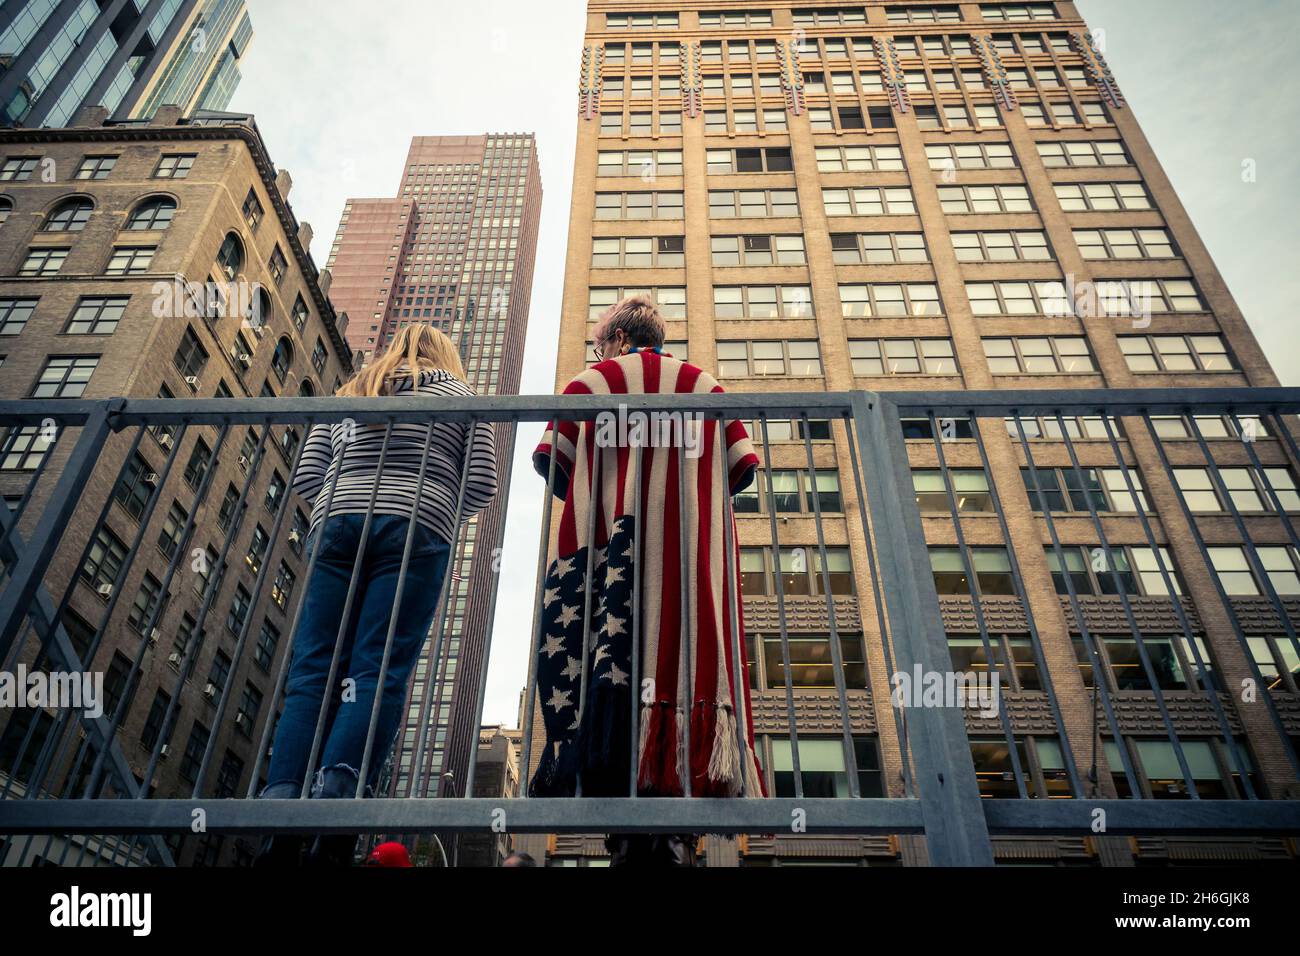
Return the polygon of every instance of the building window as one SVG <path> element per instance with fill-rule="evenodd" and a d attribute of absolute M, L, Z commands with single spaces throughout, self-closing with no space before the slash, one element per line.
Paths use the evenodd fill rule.
<path fill-rule="evenodd" d="M 102 180 L 108 178 L 116 163 L 118 156 L 86 156 L 73 177 L 77 180 Z"/>
<path fill-rule="evenodd" d="M 839 737 L 819 737 L 801 734 L 798 738 L 798 746 L 801 784 L 804 797 L 831 798 L 846 798 L 850 796 L 843 739 Z M 854 760 L 858 773 L 858 789 L 861 796 L 879 798 L 885 795 L 879 751 L 875 738 L 855 736 L 852 740 L 854 751 Z M 775 797 L 795 797 L 792 747 L 788 738 L 772 738 L 772 755 L 773 790 Z"/>
<path fill-rule="evenodd" d="M 57 356 L 49 358 L 32 391 L 30 398 L 78 398 L 83 394 L 88 383 L 99 362 L 99 356 Z"/>
<path fill-rule="evenodd" d="M 684 237 L 661 236 L 657 237 L 623 238 L 598 238 L 593 240 L 592 268 L 624 268 L 681 267 L 684 263 Z"/>
<path fill-rule="evenodd" d="M 236 593 L 232 600 L 226 623 L 228 630 L 235 635 L 239 634 L 251 610 L 251 596 L 241 583 L 236 588 Z"/>
<path fill-rule="evenodd" d="M 1110 557 L 1102 546 L 1063 547 L 1059 557 L 1052 547 L 1045 548 L 1046 558 L 1058 595 L 1067 595 L 1071 585 L 1077 595 L 1132 595 L 1169 596 L 1155 551 L 1149 548 L 1110 546 Z M 1166 549 L 1161 548 L 1160 553 L 1176 594 L 1183 594 L 1182 582 Z"/>
<path fill-rule="evenodd" d="M 827 216 L 915 215 L 916 211 L 913 194 L 908 187 L 887 188 L 823 189 L 822 194 Z"/>
<path fill-rule="evenodd" d="M 118 247 L 113 250 L 112 256 L 105 270 L 105 274 L 119 276 L 146 273 L 150 270 L 157 247 Z"/>
<path fill-rule="evenodd" d="M 1049 142 L 1038 142 L 1036 146 L 1044 165 L 1050 168 L 1063 167 L 1122 166 L 1131 164 L 1122 143 L 1115 141 L 1103 141 L 1088 140 L 1084 141 Z"/>
<path fill-rule="evenodd" d="M 1157 335 L 1153 336 L 1119 336 L 1118 341 L 1130 370 L 1136 373 L 1198 371 L 1231 371 L 1236 369 L 1223 338 L 1218 335 Z"/>
<path fill-rule="evenodd" d="M 79 302 L 65 329 L 65 334 L 110 334 L 114 332 L 125 311 L 129 297 L 83 297 Z"/>
<path fill-rule="evenodd" d="M 174 556 L 181 543 L 187 521 L 188 512 L 177 502 L 173 502 L 169 510 L 157 540 L 157 546 L 164 556 L 169 560 Z"/>
<path fill-rule="evenodd" d="M 81 197 L 77 197 L 63 202 L 49 215 L 43 227 L 45 232 L 67 232 L 83 230 L 94 208 L 94 204 L 91 200 Z"/>
<path fill-rule="evenodd" d="M 855 284 L 838 286 L 844 318 L 856 318 L 922 316 L 938 316 L 944 314 L 938 291 L 934 284 Z"/>
<path fill-rule="evenodd" d="M 30 249 L 20 268 L 19 276 L 32 277 L 53 275 L 59 273 L 70 251 L 70 248 L 37 247 Z"/>
<path fill-rule="evenodd" d="M 177 370 L 188 379 L 197 378 L 202 372 L 205 367 L 209 357 L 207 350 L 199 341 L 192 328 L 188 328 L 174 356 L 173 363 Z"/>
<path fill-rule="evenodd" d="M 1167 231 L 1162 229 L 1108 229 L 1104 230 L 1074 230 L 1074 237 L 1083 258 L 1091 260 L 1106 259 L 1172 258 L 1176 255 L 1172 241 Z"/>
<path fill-rule="evenodd" d="M 279 629 L 268 620 L 263 620 L 254 654 L 254 660 L 258 667 L 269 673 L 274 661 L 274 656 L 281 637 Z"/>
<path fill-rule="evenodd" d="M 234 281 L 243 266 L 244 260 L 243 244 L 234 232 L 227 234 L 218 252 L 216 261 L 219 269 L 228 281 Z"/>
<path fill-rule="evenodd" d="M 918 233 L 831 233 L 831 240 L 833 260 L 836 264 L 891 264 L 924 263 L 929 261 L 923 235 Z"/>
<path fill-rule="evenodd" d="M 931 170 L 938 171 L 965 169 L 1011 168 L 1016 166 L 1015 158 L 1009 143 L 974 143 L 950 145 L 929 145 L 925 147 Z"/>
<path fill-rule="evenodd" d="M 1016 593 L 1008 555 L 1005 547 L 968 547 L 967 553 L 976 578 L 979 595 L 1012 595 Z M 972 595 L 971 584 L 967 576 L 960 549 L 953 547 L 930 547 L 929 554 L 936 588 L 941 595 Z"/>
<path fill-rule="evenodd" d="M 271 597 L 276 606 L 282 611 L 286 611 L 288 602 L 292 594 L 296 579 L 294 572 L 282 561 L 279 566 L 275 580 L 272 586 Z"/>
<path fill-rule="evenodd" d="M 257 197 L 255 190 L 250 188 L 242 207 L 242 213 L 246 224 L 251 231 L 256 232 L 264 213 L 263 207 Z"/>
<path fill-rule="evenodd" d="M 127 556 L 127 546 L 106 526 L 101 525 L 96 533 L 81 569 L 81 576 L 96 592 L 102 598 L 107 599 L 120 575 Z"/>
<path fill-rule="evenodd" d="M 1046 261 L 1052 258 L 1045 234 L 1040 231 L 1017 231 L 1013 232 L 955 232 L 950 235 L 958 262 Z"/>
<path fill-rule="evenodd" d="M 739 236 L 711 236 L 712 265 L 719 267 L 727 266 L 780 265 L 806 265 L 803 235 L 776 236 L 758 235 Z"/>
<path fill-rule="evenodd" d="M 806 469 L 773 469 L 770 475 L 764 470 L 760 470 L 758 478 L 746 491 L 736 496 L 735 507 L 736 513 L 765 514 L 770 499 L 777 514 L 806 513 L 839 514 L 844 509 L 837 471 L 819 468 L 811 478 Z"/>
<path fill-rule="evenodd" d="M 1062 209 L 1067 212 L 1107 211 L 1143 211 L 1155 208 L 1143 183 L 1100 182 L 1076 184 L 1055 184 L 1054 189 Z"/>
<path fill-rule="evenodd" d="M 278 341 L 272 357 L 271 366 L 281 385 L 285 382 L 293 362 L 294 354 L 292 346 L 287 337 L 283 337 Z"/>
<path fill-rule="evenodd" d="M 0 470 L 11 471 L 33 471 L 38 467 L 57 437 L 47 437 L 47 430 L 38 425 L 10 427 L 0 445 Z"/>
<path fill-rule="evenodd" d="M 128 461 L 114 489 L 114 499 L 136 520 L 140 518 L 157 482 L 157 476 L 144 458 L 136 452 Z"/>
<path fill-rule="evenodd" d="M 961 513 L 995 513 L 988 476 L 983 469 L 950 469 L 947 473 L 947 482 L 942 469 L 912 469 L 912 479 L 916 502 L 922 514 L 936 514 L 949 515 L 953 507 L 948 493 L 951 488 L 957 511 Z"/>
<path fill-rule="evenodd" d="M 849 339 L 849 351 L 853 374 L 857 376 L 872 377 L 890 375 L 957 375 L 957 365 L 951 339 L 902 339 Z"/>
<path fill-rule="evenodd" d="M 683 203 L 683 192 L 649 192 L 597 193 L 594 218 L 598 220 L 679 219 L 684 218 Z"/>
<path fill-rule="evenodd" d="M 1022 374 L 1082 374 L 1095 372 L 1095 367 L 1085 339 L 1081 337 L 1036 337 L 1032 338 L 986 338 L 982 340 L 990 371 L 993 375 Z"/>
<path fill-rule="evenodd" d="M 32 316 L 39 300 L 35 298 L 1 298 L 0 303 L 0 336 L 14 336 L 21 333 Z"/>
<path fill-rule="evenodd" d="M 146 200 L 138 205 L 131 214 L 126 224 L 127 231 L 165 231 L 173 221 L 177 206 L 174 200 L 164 197 L 155 197 Z"/>
<path fill-rule="evenodd" d="M 195 154 L 170 154 L 162 156 L 154 174 L 154 178 L 171 179 L 182 179 L 187 178 L 197 157 Z"/>
<path fill-rule="evenodd" d="M 706 154 L 707 169 L 709 174 L 732 173 L 793 172 L 792 154 L 789 147 L 769 147 L 728 150 L 709 149 Z"/>
<path fill-rule="evenodd" d="M 757 319 L 780 318 L 810 318 L 814 315 L 810 286 L 719 286 L 714 288 L 714 318 L 748 318 Z"/>
<path fill-rule="evenodd" d="M 21 182 L 29 180 L 38 162 L 38 157 L 12 157 L 5 160 L 0 169 L 0 181 L 13 182 Z"/>
<path fill-rule="evenodd" d="M 942 186 L 937 189 L 944 213 L 952 214 L 1017 213 L 1034 211 L 1027 187 L 1015 185 L 988 185 L 984 186 Z"/>
<path fill-rule="evenodd" d="M 269 547 L 270 541 L 269 536 L 260 524 L 255 527 L 245 559 L 250 572 L 255 575 L 259 572 Z"/>
<path fill-rule="evenodd" d="M 755 377 L 778 376 L 809 377 L 823 375 L 818 344 L 816 340 L 801 341 L 748 341 L 718 342 L 717 349 L 719 377 Z"/>
<path fill-rule="evenodd" d="M 281 283 L 287 272 L 287 261 L 278 244 L 274 248 L 269 260 L 268 267 L 273 280 L 277 286 Z"/>
<path fill-rule="evenodd" d="M 211 450 L 204 440 L 200 438 L 196 442 L 184 472 L 184 479 L 191 488 L 196 490 L 204 478 L 211 462 Z"/>
<path fill-rule="evenodd" d="M 304 329 L 309 316 L 309 311 L 307 306 L 301 295 L 298 295 L 295 300 L 292 316 L 293 321 L 296 329 L 301 333 Z"/>

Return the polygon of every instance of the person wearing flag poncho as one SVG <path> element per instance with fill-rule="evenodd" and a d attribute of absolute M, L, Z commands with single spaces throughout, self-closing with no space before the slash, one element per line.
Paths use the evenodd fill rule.
<path fill-rule="evenodd" d="M 545 579 L 536 682 L 547 741 L 529 789 L 532 796 L 573 796 L 579 779 L 583 796 L 624 796 L 629 794 L 633 648 L 640 653 L 638 793 L 649 796 L 682 796 L 681 761 L 688 718 L 691 796 L 765 796 L 755 755 L 737 569 L 738 549 L 724 562 L 724 514 L 731 523 L 730 541 L 736 547 L 734 522 L 724 500 L 752 484 L 759 462 L 743 424 L 731 420 L 719 436 L 719 421 L 690 414 L 605 413 L 592 421 L 551 423 L 533 455 L 534 468 L 544 477 L 554 473 L 552 492 L 564 501 Z M 635 295 L 608 309 L 593 334 L 599 362 L 570 381 L 563 394 L 717 393 L 723 390 L 709 374 L 662 351 L 664 324 L 652 300 Z M 588 654 L 583 658 L 583 608 L 589 608 Z M 689 699 L 684 701 L 681 662 L 689 660 Z M 639 579 L 640 599 L 634 624 L 633 581 Z M 683 510 L 688 544 L 684 561 L 681 546 Z M 584 658 L 587 663 L 587 690 L 582 701 L 581 680 Z M 685 489 L 679 477 L 679 454 L 684 457 Z M 732 644 L 733 614 L 740 648 Z M 724 454 L 728 488 L 722 488 Z M 590 562 L 592 588 L 585 593 Z"/>

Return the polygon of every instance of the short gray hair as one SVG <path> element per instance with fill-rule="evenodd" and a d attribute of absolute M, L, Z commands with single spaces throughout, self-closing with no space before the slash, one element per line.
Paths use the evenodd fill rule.
<path fill-rule="evenodd" d="M 646 293 L 626 297 L 605 311 L 601 316 L 593 332 L 593 343 L 598 344 L 606 340 L 620 329 L 626 333 L 631 344 L 637 347 L 662 348 L 666 331 L 665 323 L 652 297 Z"/>

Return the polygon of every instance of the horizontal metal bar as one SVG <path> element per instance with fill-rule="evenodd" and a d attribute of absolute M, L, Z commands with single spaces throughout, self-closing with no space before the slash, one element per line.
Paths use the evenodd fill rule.
<path fill-rule="evenodd" d="M 0 802 L 0 834 L 125 834 L 194 832 L 197 810 L 207 831 L 227 833 L 357 833 L 503 830 L 518 833 L 689 832 L 728 833 L 922 833 L 920 802 L 914 799 L 775 798 L 771 799 L 639 798 L 438 799 L 434 798 L 352 800 L 80 800 Z M 1051 799 L 1047 800 L 987 799 L 980 802 L 991 834 L 1186 834 L 1300 833 L 1300 801 L 1200 801 Z M 1104 829 L 1097 830 L 1098 811 L 1104 811 Z"/>
<path fill-rule="evenodd" d="M 921 833 L 923 824 L 917 799 L 739 799 L 621 798 L 532 798 L 528 799 L 444 798 L 337 800 L 213 799 L 0 801 L 0 834 L 51 833 L 113 834 L 194 832 L 196 813 L 201 810 L 206 831 L 229 833 L 364 833 L 504 830 L 510 832 L 559 833 L 627 832 L 770 833 L 795 832 L 796 825 L 810 832 L 880 833 Z"/>
<path fill-rule="evenodd" d="M 602 410 L 699 412 L 743 416 L 841 416 L 849 412 L 851 392 L 731 392 L 713 394 L 583 395 L 525 395 L 517 396 L 344 398 L 128 399 L 113 411 L 111 420 L 115 429 L 132 425 L 302 423 L 350 418 L 358 422 L 423 421 L 432 413 L 445 420 L 528 421 L 587 418 Z M 1006 390 L 866 393 L 871 404 L 881 395 L 897 406 L 902 417 L 961 416 L 987 417 L 1084 414 L 1139 415 L 1300 413 L 1300 388 L 1180 388 L 1059 390 L 1046 388 Z M 0 424 L 34 424 L 48 418 L 60 424 L 80 424 L 104 402 L 38 400 L 0 401 Z"/>
<path fill-rule="evenodd" d="M 1096 800 L 1086 799 L 1000 800 L 986 799 L 983 804 L 990 832 L 1003 834 L 1096 833 L 1108 835 L 1158 834 L 1175 835 L 1266 833 L 1300 833 L 1300 800 L 1171 800 L 1133 799 Z"/>

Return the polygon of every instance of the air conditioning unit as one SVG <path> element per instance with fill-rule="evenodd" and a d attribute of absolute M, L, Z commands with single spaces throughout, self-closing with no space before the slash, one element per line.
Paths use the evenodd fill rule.
<path fill-rule="evenodd" d="M 301 534 L 297 529 L 289 531 L 288 538 L 290 542 L 297 543 L 301 540 Z"/>
<path fill-rule="evenodd" d="M 170 744 L 165 744 L 161 747 L 160 754 L 160 759 L 167 759 L 170 753 Z"/>
<path fill-rule="evenodd" d="M 160 435 L 158 439 L 160 445 L 165 448 L 171 448 L 173 443 L 172 435 L 163 433 L 165 434 Z"/>
<path fill-rule="evenodd" d="M 156 628 L 151 629 L 148 640 L 150 646 L 156 646 L 158 642 L 160 634 L 159 629 L 155 627 Z"/>
<path fill-rule="evenodd" d="M 199 382 L 199 377 L 190 375 L 192 376 L 185 376 L 185 382 L 193 389 L 197 389 Z"/>
<path fill-rule="evenodd" d="M 238 726 L 243 726 L 246 722 L 246 715 L 242 713 L 236 715 L 234 723 Z"/>
<path fill-rule="evenodd" d="M 156 485 L 159 480 L 159 475 L 154 472 L 146 472 L 142 479 L 145 484 L 152 486 Z"/>
<path fill-rule="evenodd" d="M 203 693 L 206 698 L 211 699 L 215 697 L 217 692 L 217 686 L 209 681 L 204 688 Z"/>
<path fill-rule="evenodd" d="M 250 463 L 250 461 L 247 456 L 243 455 L 238 456 L 238 462 L 239 466 L 243 469 L 247 469 Z"/>
<path fill-rule="evenodd" d="M 100 596 L 107 597 L 111 596 L 113 589 L 112 584 L 103 584 L 98 587 L 97 592 Z"/>
<path fill-rule="evenodd" d="M 238 359 L 243 366 L 248 366 L 251 362 L 252 356 L 247 353 L 241 353 L 238 355 Z"/>
<path fill-rule="evenodd" d="M 178 652 L 172 652 L 167 659 L 169 664 L 176 665 L 178 666 L 181 660 L 181 654 Z"/>

